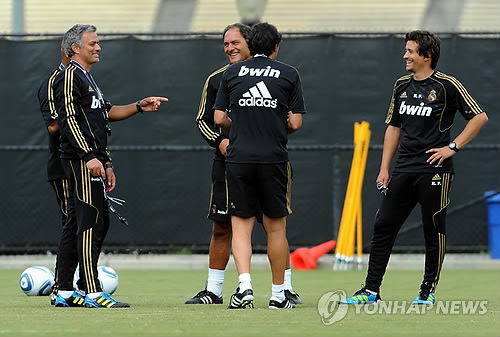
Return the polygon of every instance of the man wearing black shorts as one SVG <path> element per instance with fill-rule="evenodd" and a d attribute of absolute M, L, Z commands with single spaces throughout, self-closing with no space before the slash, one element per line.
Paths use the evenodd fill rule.
<path fill-rule="evenodd" d="M 212 167 L 212 186 L 208 218 L 213 221 L 209 253 L 209 261 L 208 278 L 205 289 L 201 291 L 184 303 L 188 304 L 223 304 L 222 291 L 225 269 L 229 260 L 230 253 L 231 227 L 231 218 L 228 211 L 228 203 L 225 162 L 226 148 L 229 142 L 228 135 L 214 124 L 214 112 L 213 107 L 222 75 L 230 65 L 251 58 L 248 44 L 251 28 L 240 23 L 235 23 L 226 27 L 223 33 L 224 51 L 230 63 L 212 73 L 207 79 L 203 88 L 199 110 L 196 118 L 197 126 L 202 136 L 209 145 L 215 148 L 215 154 Z M 290 263 L 288 262 L 285 272 L 285 296 L 298 305 L 303 303 L 292 289 Z"/>
<path fill-rule="evenodd" d="M 59 290 L 55 302 L 56 307 L 122 308 L 129 307 L 128 303 L 118 302 L 102 291 L 97 272 L 99 254 L 109 226 L 108 210 L 105 198 L 105 193 L 112 191 L 117 183 L 107 145 L 107 138 L 110 134 L 109 121 L 111 115 L 117 120 L 126 118 L 142 111 L 157 111 L 162 101 L 168 101 L 163 97 L 149 97 L 128 105 L 113 106 L 103 98 L 102 93 L 90 73 L 93 64 L 98 62 L 101 49 L 95 26 L 89 25 L 75 25 L 64 34 L 63 46 L 71 60 L 68 66 L 56 78 L 53 85 L 58 116 L 57 122 L 61 133 L 61 155 L 62 163 L 68 182 L 68 213 L 74 212 L 74 216 L 69 216 L 63 228 L 58 253 Z M 86 295 L 73 291 L 73 275 L 78 262 L 84 274 L 79 276 L 84 279 Z"/>
<path fill-rule="evenodd" d="M 435 303 L 435 292 L 443 265 L 446 244 L 445 223 L 446 214 L 449 203 L 449 193 L 454 173 L 452 157 L 475 137 L 488 119 L 480 106 L 456 78 L 435 70 L 440 56 L 440 41 L 438 37 L 426 31 L 413 31 L 405 35 L 406 46 L 404 56 L 407 71 L 411 73 L 398 79 L 395 83 L 391 102 L 385 122 L 388 126 L 385 134 L 383 152 L 380 170 L 376 183 L 384 195 L 381 206 L 376 215 L 367 276 L 364 287 L 349 298 L 339 301 L 344 304 L 370 304 L 380 300 L 380 288 L 398 231 L 417 203 L 421 205 L 426 252 L 425 257 L 425 270 L 419 293 L 412 304 L 431 305 Z M 468 122 L 462 132 L 451 142 L 450 132 L 457 109 Z M 399 146 L 399 154 L 390 177 L 389 170 L 392 159 Z"/>
<path fill-rule="evenodd" d="M 250 38 L 250 50 L 253 58 L 230 66 L 223 75 L 216 100 L 214 118 L 217 125 L 225 129 L 231 128 L 227 150 L 226 169 L 233 237 L 232 242 L 232 250 L 239 276 L 239 286 L 236 292 L 231 298 L 229 308 L 252 308 L 254 299 L 250 274 L 250 266 L 252 250 L 251 237 L 255 216 L 262 210 L 264 227 L 268 240 L 268 254 L 272 271 L 272 295 L 268 307 L 275 309 L 292 308 L 296 305 L 285 297 L 284 286 L 284 276 L 288 255 L 288 246 L 286 238 L 286 216 L 291 214 L 290 202 L 292 173 L 287 150 L 288 133 L 298 130 L 302 125 L 302 115 L 305 111 L 300 76 L 295 68 L 274 60 L 278 52 L 281 35 L 274 26 L 267 23 L 260 23 L 253 26 Z"/>

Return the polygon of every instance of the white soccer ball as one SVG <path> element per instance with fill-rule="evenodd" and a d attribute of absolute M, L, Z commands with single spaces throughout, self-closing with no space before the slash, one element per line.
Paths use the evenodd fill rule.
<path fill-rule="evenodd" d="M 119 283 L 119 279 L 117 274 L 115 270 L 110 267 L 100 266 L 98 268 L 98 277 L 100 281 L 103 292 L 110 294 L 114 293 L 118 287 Z"/>
<path fill-rule="evenodd" d="M 20 285 L 21 289 L 26 295 L 31 296 L 46 296 L 51 294 L 53 286 L 55 282 L 55 276 L 53 272 L 49 269 L 45 267 L 41 266 L 33 266 L 26 269 L 22 274 L 20 278 Z"/>
<path fill-rule="evenodd" d="M 98 268 L 98 277 L 103 292 L 110 294 L 114 293 L 118 287 L 119 283 L 119 279 L 117 274 L 115 270 L 110 267 L 100 266 Z M 74 275 L 73 286 L 76 291 L 78 289 L 77 282 L 79 278 L 79 268 L 77 268 Z"/>

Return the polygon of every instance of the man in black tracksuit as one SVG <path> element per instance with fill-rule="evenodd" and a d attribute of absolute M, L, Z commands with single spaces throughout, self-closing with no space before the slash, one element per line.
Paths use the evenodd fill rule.
<path fill-rule="evenodd" d="M 65 175 L 61 162 L 59 150 L 60 144 L 60 134 L 56 119 L 57 115 L 54 97 L 53 84 L 56 77 L 65 67 L 69 62 L 69 58 L 61 45 L 61 54 L 62 58 L 61 63 L 58 68 L 51 72 L 48 78 L 43 81 L 38 91 L 38 97 L 41 113 L 49 134 L 49 154 L 47 166 L 47 174 L 48 180 L 55 193 L 60 212 L 62 225 L 64 226 L 67 217 L 68 191 L 68 181 Z M 51 303 L 55 304 L 55 294 L 57 293 L 58 285 L 57 260 L 56 259 L 55 278 L 55 283 L 53 287 L 53 292 L 51 298 Z"/>
<path fill-rule="evenodd" d="M 54 82 L 55 99 L 58 116 L 57 122 L 61 131 L 61 159 L 68 182 L 68 212 L 74 212 L 74 217 L 69 217 L 64 226 L 59 246 L 58 260 L 59 289 L 55 303 L 56 307 L 70 307 L 79 306 L 103 308 L 117 308 L 130 307 L 127 303 L 117 301 L 102 291 L 98 277 L 97 263 L 103 242 L 109 227 L 108 210 L 104 194 L 113 190 L 116 183 L 112 162 L 107 147 L 107 138 L 110 133 L 109 120 L 118 120 L 127 118 L 138 112 L 158 110 L 162 101 L 168 101 L 163 97 L 149 97 L 128 105 L 114 106 L 104 99 L 90 72 L 92 65 L 99 61 L 100 43 L 94 25 L 74 25 L 63 37 L 63 46 L 71 60 L 68 66 L 56 78 Z M 86 293 L 85 297 L 73 290 L 72 282 L 75 269 L 78 262 L 83 273 L 80 277 L 84 279 Z"/>
<path fill-rule="evenodd" d="M 440 56 L 440 41 L 438 37 L 426 31 L 414 31 L 406 34 L 406 50 L 404 56 L 407 71 L 413 73 L 402 77 L 395 82 L 391 102 L 385 122 L 388 126 L 385 134 L 382 160 L 377 182 L 378 187 L 384 194 L 381 206 L 376 216 L 372 240 L 368 271 L 364 287 L 351 297 L 339 302 L 346 304 L 369 304 L 380 300 L 380 287 L 398 231 L 417 203 L 421 204 L 426 253 L 425 258 L 425 270 L 419 293 L 413 304 L 430 305 L 435 303 L 435 292 L 444 260 L 446 241 L 445 221 L 447 209 L 449 205 L 449 193 L 454 172 L 452 157 L 475 137 L 488 118 L 480 106 L 456 78 L 435 70 Z M 449 134 L 457 110 L 467 121 L 466 127 L 452 142 Z M 389 176 L 389 166 L 399 146 L 398 156 L 391 176 Z"/>

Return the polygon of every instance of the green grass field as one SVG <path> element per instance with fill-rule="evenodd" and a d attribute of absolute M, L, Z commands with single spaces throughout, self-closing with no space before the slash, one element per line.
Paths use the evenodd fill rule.
<path fill-rule="evenodd" d="M 436 294 L 438 301 L 488 301 L 486 314 L 446 314 L 434 312 L 395 314 L 357 312 L 352 306 L 343 319 L 327 326 L 322 323 L 317 307 L 319 298 L 328 291 L 344 290 L 349 295 L 360 288 L 365 276 L 365 271 L 340 271 L 322 270 L 293 272 L 293 283 L 305 304 L 291 310 L 273 310 L 267 309 L 271 288 L 271 271 L 252 271 L 256 308 L 252 310 L 226 310 L 227 303 L 237 284 L 237 274 L 233 271 L 226 272 L 226 281 L 224 287 L 224 305 L 183 305 L 184 301 L 202 288 L 206 278 L 206 271 L 157 271 L 117 270 L 120 278 L 120 285 L 113 297 L 131 303 L 131 309 L 56 308 L 49 305 L 49 297 L 27 297 L 19 288 L 18 281 L 22 270 L 0 270 L 0 335 L 11 336 L 288 336 L 500 336 L 500 272 L 493 270 L 443 270 L 440 285 Z M 417 294 L 423 271 L 388 271 L 381 292 L 384 301 L 411 301 Z"/>

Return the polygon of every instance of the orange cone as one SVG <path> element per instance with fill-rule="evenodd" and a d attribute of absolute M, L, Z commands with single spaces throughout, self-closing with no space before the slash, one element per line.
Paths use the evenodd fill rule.
<path fill-rule="evenodd" d="M 317 265 L 317 260 L 323 255 L 327 253 L 333 249 L 336 244 L 336 240 L 331 240 L 311 248 L 297 248 L 294 252 L 290 254 L 291 262 L 295 270 L 303 270 L 316 269 Z"/>

